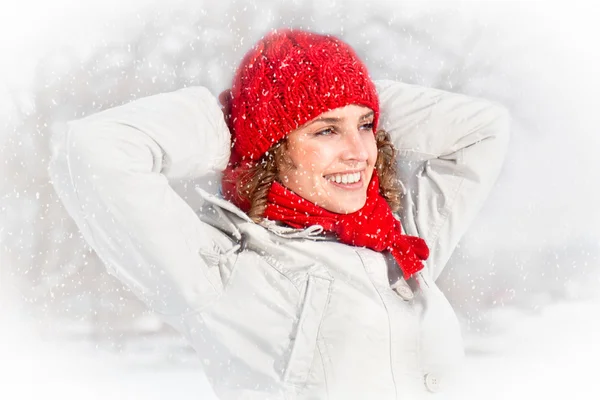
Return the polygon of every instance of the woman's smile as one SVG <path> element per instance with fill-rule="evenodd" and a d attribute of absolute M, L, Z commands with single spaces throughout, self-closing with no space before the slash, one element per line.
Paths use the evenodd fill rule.
<path fill-rule="evenodd" d="M 287 138 L 286 158 L 288 162 L 281 166 L 279 178 L 284 186 L 309 201 L 329 211 L 342 214 L 352 213 L 362 208 L 366 202 L 368 185 L 374 172 L 377 155 L 377 146 L 373 128 L 373 111 L 367 107 L 355 105 L 350 105 L 328 111 L 289 134 Z"/>
<path fill-rule="evenodd" d="M 326 181 L 334 187 L 345 190 L 355 190 L 360 189 L 364 186 L 363 171 L 359 171 L 357 172 L 336 173 L 332 174 L 326 175 L 325 176 Z"/>

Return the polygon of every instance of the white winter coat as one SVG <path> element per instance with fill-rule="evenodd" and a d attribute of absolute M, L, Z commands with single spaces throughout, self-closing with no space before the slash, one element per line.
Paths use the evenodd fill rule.
<path fill-rule="evenodd" d="M 50 170 L 54 186 L 84 236 L 110 271 L 187 338 L 204 362 L 206 374 L 216 394 L 222 399 L 418 399 L 442 389 L 452 372 L 458 371 L 463 351 L 456 315 L 435 282 L 460 238 L 480 208 L 499 174 L 508 139 L 508 114 L 503 108 L 484 100 L 391 81 L 376 82 L 381 104 L 381 127 L 388 131 L 399 153 L 399 177 L 404 187 L 400 217 L 406 233 L 424 238 L 432 250 L 425 269 L 407 283 L 402 280 L 394 260 L 384 254 L 343 244 L 321 233 L 317 226 L 302 230 L 252 222 L 244 213 L 218 195 L 217 180 L 229 157 L 230 135 L 216 100 L 204 87 L 194 87 L 148 97 L 69 123 L 67 131 L 53 138 L 53 157 Z M 210 181 L 214 190 L 185 190 L 186 184 Z"/>

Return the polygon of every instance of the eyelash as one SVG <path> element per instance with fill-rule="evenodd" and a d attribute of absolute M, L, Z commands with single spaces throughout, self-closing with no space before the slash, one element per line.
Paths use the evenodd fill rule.
<path fill-rule="evenodd" d="M 315 133 L 315 136 L 327 136 L 331 133 L 335 133 L 335 129 L 333 128 L 329 128 L 321 130 Z M 370 123 L 366 123 L 361 125 L 360 128 L 363 129 L 372 130 L 373 128 L 373 124 L 371 121 Z"/>
<path fill-rule="evenodd" d="M 372 130 L 373 128 L 373 124 L 371 121 L 370 123 L 366 123 L 362 125 L 361 124 L 361 128 L 368 127 L 365 129 Z"/>

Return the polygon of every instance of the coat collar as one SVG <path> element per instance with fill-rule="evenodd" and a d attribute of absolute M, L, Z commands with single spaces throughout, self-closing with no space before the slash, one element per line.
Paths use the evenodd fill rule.
<path fill-rule="evenodd" d="M 222 197 L 220 193 L 216 195 L 210 193 L 196 185 L 195 190 L 204 201 L 221 210 L 228 212 L 241 219 L 244 223 L 237 225 L 230 218 L 226 217 L 228 224 L 233 229 L 232 233 L 240 241 L 242 232 L 248 232 L 253 230 L 256 234 L 256 228 L 262 227 L 268 231 L 280 237 L 288 239 L 310 239 L 315 241 L 330 240 L 336 240 L 332 236 L 323 234 L 323 228 L 319 225 L 314 225 L 304 229 L 297 229 L 279 224 L 275 221 L 265 220 L 260 224 L 256 224 L 249 216 L 236 206 Z M 414 276 L 421 286 L 422 285 L 429 287 L 432 282 L 427 263 L 425 263 L 425 268 Z"/>
<path fill-rule="evenodd" d="M 199 186 L 195 186 L 196 191 L 204 201 L 228 211 L 233 214 L 240 218 L 246 222 L 254 223 L 253 222 L 246 213 L 232 203 L 224 199 L 220 193 L 217 195 L 208 192 Z"/>
<path fill-rule="evenodd" d="M 270 220 L 264 220 L 258 224 L 253 221 L 250 217 L 237 206 L 223 198 L 221 194 L 214 194 L 210 193 L 196 185 L 195 189 L 202 199 L 212 205 L 230 213 L 239 218 L 246 224 L 250 224 L 263 227 L 272 233 L 278 236 L 289 239 L 331 240 L 331 236 L 323 234 L 323 227 L 319 225 L 313 225 L 304 229 L 298 229 L 289 227 Z"/>

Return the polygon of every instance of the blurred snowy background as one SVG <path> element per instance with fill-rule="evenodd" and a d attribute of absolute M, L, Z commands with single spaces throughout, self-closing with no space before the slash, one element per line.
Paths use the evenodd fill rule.
<path fill-rule="evenodd" d="M 70 120 L 147 95 L 194 85 L 206 86 L 216 95 L 228 86 L 235 68 L 246 50 L 271 27 L 293 26 L 337 34 L 353 46 L 366 62 L 374 79 L 389 78 L 488 98 L 508 106 L 513 116 L 512 138 L 506 163 L 492 196 L 454 254 L 439 283 L 458 312 L 464 328 L 472 380 L 460 398 L 515 399 L 563 394 L 580 398 L 600 398 L 591 364 L 600 357 L 597 338 L 600 334 L 600 188 L 600 113 L 596 110 L 599 87 L 600 48 L 595 42 L 600 34 L 591 6 L 576 3 L 536 2 L 505 2 L 297 1 L 179 0 L 175 1 L 57 0 L 44 3 L 24 0 L 3 9 L 0 19 L 0 350 L 0 399 L 22 399 L 61 391 L 66 398 L 197 398 L 200 392 L 208 394 L 196 359 L 186 345 L 104 270 L 100 261 L 85 243 L 55 195 L 48 177 L 49 137 Z"/>

